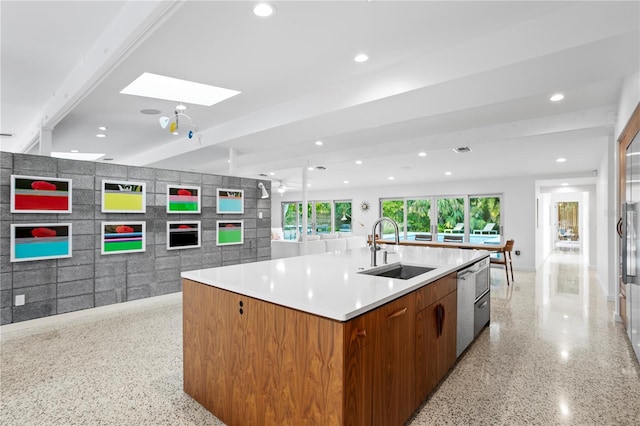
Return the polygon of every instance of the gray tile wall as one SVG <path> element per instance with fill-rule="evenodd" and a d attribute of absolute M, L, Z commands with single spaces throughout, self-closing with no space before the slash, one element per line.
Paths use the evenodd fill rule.
<path fill-rule="evenodd" d="M 181 291 L 180 272 L 188 270 L 267 260 L 271 257 L 270 243 L 271 202 L 258 198 L 257 180 L 245 178 L 52 158 L 41 156 L 0 152 L 0 310 L 1 324 L 5 324 L 105 305 Z M 71 258 L 10 263 L 10 224 L 34 222 L 72 222 L 72 241 L 73 253 Z M 10 214 L 10 178 L 11 174 L 70 178 L 73 182 L 72 214 Z M 105 178 L 146 182 L 146 214 L 105 214 L 101 212 L 101 181 Z M 124 220 L 146 221 L 146 251 L 139 253 L 100 255 L 100 227 L 102 221 Z M 166 214 L 166 188 L 167 184 L 185 184 L 202 186 L 202 214 Z M 166 220 L 200 220 L 202 224 L 202 247 L 194 249 L 166 250 Z M 244 219 L 244 245 L 216 246 L 215 224 L 218 219 Z M 218 215 L 216 211 L 216 188 L 244 189 L 244 215 Z M 24 293 L 26 303 L 22 306 L 14 306 L 15 296 Z M 263 181 L 269 190 L 271 182 Z M 263 218 L 257 219 L 260 211 Z"/>

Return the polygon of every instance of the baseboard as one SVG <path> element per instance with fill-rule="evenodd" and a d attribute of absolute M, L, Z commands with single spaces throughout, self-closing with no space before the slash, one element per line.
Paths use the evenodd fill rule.
<path fill-rule="evenodd" d="M 0 341 L 2 336 L 10 333 L 27 330 L 33 328 L 54 325 L 71 321 L 81 318 L 116 312 L 120 312 L 139 308 L 143 306 L 152 305 L 161 305 L 167 303 L 173 303 L 182 298 L 182 292 L 177 292 L 168 294 L 108 305 L 71 312 L 44 317 L 0 326 Z"/>

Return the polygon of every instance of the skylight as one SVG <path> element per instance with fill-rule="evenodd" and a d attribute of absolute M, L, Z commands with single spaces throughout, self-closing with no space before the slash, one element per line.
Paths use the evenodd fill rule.
<path fill-rule="evenodd" d="M 91 153 L 69 152 L 51 152 L 51 157 L 67 159 L 75 160 L 88 161 L 96 161 L 104 157 L 107 154 L 101 153 Z"/>
<path fill-rule="evenodd" d="M 206 106 L 211 106 L 227 99 L 241 93 L 240 91 L 222 88 L 195 82 L 149 73 L 145 72 L 121 91 L 120 93 L 124 94 L 140 96 Z"/>

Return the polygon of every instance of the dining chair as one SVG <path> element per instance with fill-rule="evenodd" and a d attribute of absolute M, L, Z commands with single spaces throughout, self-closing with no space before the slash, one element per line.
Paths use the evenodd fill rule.
<path fill-rule="evenodd" d="M 511 272 L 511 280 L 514 281 L 513 273 L 511 251 L 513 250 L 514 242 L 515 240 L 511 239 L 506 241 L 504 248 L 498 252 L 500 256 L 496 258 L 492 257 L 489 263 L 504 265 L 507 280 L 507 284 L 510 285 L 509 278 L 509 268 Z"/>

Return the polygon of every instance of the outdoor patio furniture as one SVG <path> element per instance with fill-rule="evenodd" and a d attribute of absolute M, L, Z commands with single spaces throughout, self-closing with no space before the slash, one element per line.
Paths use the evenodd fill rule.
<path fill-rule="evenodd" d="M 444 232 L 447 233 L 458 233 L 463 232 L 464 224 L 465 223 L 457 223 L 455 227 L 451 229 L 444 229 Z"/>
<path fill-rule="evenodd" d="M 473 234 L 497 234 L 498 232 L 499 231 L 492 229 L 495 227 L 495 223 L 487 223 L 483 229 L 479 230 L 473 230 Z"/>
<path fill-rule="evenodd" d="M 415 241 L 432 241 L 432 234 L 428 233 L 426 234 L 415 234 Z"/>

